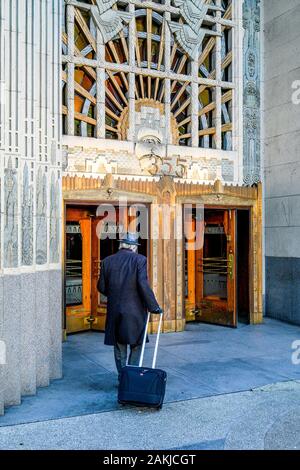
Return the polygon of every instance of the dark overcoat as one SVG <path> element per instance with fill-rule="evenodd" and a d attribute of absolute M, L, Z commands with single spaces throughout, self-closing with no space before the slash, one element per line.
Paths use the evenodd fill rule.
<path fill-rule="evenodd" d="M 115 254 L 104 259 L 101 264 L 101 272 L 98 284 L 98 289 L 103 295 L 107 296 L 107 314 L 105 330 L 105 339 L 104 341 L 106 345 L 113 345 L 117 342 L 123 344 L 137 345 L 142 343 L 147 317 L 147 310 L 153 312 L 159 308 L 157 301 L 148 281 L 147 270 L 147 258 L 130 250 L 122 249 Z"/>

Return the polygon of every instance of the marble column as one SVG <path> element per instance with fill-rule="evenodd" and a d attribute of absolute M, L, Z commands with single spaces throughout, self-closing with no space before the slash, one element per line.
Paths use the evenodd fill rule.
<path fill-rule="evenodd" d="M 61 96 L 58 90 L 60 78 L 61 0 L 55 0 L 19 2 L 15 0 L 3 0 L 0 5 L 0 207 L 0 339 L 6 346 L 6 363 L 0 366 L 0 415 L 4 410 L 3 406 L 20 404 L 22 395 L 34 394 L 38 386 L 48 386 L 50 379 L 61 377 L 62 318 L 61 301 L 62 294 L 61 281 L 61 191 L 60 118 Z"/>

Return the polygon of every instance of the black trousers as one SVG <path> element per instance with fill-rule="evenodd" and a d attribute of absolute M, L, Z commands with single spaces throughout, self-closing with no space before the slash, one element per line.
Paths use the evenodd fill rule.
<path fill-rule="evenodd" d="M 121 370 L 123 366 L 124 368 L 127 364 L 128 346 L 129 345 L 125 344 L 116 343 L 114 346 L 114 352 L 116 367 L 119 375 L 120 377 Z M 128 365 L 138 365 L 139 363 L 140 356 L 142 347 L 142 345 L 132 346 L 130 344 L 130 349 L 128 361 Z"/>

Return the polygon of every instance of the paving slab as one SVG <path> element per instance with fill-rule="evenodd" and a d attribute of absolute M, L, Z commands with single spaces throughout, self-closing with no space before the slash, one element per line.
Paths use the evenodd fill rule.
<path fill-rule="evenodd" d="M 166 403 L 168 403 L 248 390 L 276 382 L 283 382 L 300 378 L 300 366 L 293 365 L 291 359 L 292 351 L 291 346 L 293 341 L 300 338 L 300 328 L 270 319 L 266 319 L 263 325 L 240 325 L 238 329 L 227 328 L 208 324 L 188 323 L 185 332 L 163 334 L 161 338 L 158 354 L 157 366 L 167 370 L 168 376 Z M 52 382 L 49 388 L 39 388 L 37 395 L 23 398 L 22 405 L 7 408 L 4 416 L 0 418 L 0 426 L 66 417 L 118 410 L 117 395 L 117 380 L 112 347 L 103 346 L 104 334 L 97 332 L 87 332 L 69 336 L 63 347 L 63 378 Z M 147 346 L 145 357 L 145 364 L 151 366 L 155 337 L 150 336 L 150 342 Z"/>
<path fill-rule="evenodd" d="M 266 434 L 264 441 L 264 448 L 268 450 L 300 450 L 300 410 L 293 409 L 292 411 L 286 412 L 275 421 Z"/>
<path fill-rule="evenodd" d="M 44 450 L 48 449 L 61 450 L 65 449 L 84 450 L 133 450 L 138 449 L 161 450 L 180 449 L 184 450 L 253 449 L 263 449 L 265 445 L 274 449 L 281 448 L 290 449 L 299 443 L 300 392 L 300 382 L 289 382 L 261 388 L 250 391 L 209 397 L 166 404 L 161 411 L 124 407 L 118 410 L 53 420 L 4 427 L 0 428 L 0 449 Z M 291 430 L 287 429 L 289 423 L 293 424 Z"/>

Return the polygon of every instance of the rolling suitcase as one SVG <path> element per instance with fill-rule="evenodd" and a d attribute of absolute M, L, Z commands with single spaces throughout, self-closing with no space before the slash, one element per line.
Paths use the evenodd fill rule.
<path fill-rule="evenodd" d="M 142 367 L 146 342 L 147 332 L 150 316 L 149 312 L 146 326 L 139 364 L 139 366 L 132 366 L 128 365 L 122 369 L 118 393 L 118 402 L 121 404 L 127 404 L 145 407 L 151 407 L 161 409 L 163 402 L 166 388 L 167 374 L 165 371 L 155 368 L 156 362 L 159 339 L 162 323 L 162 313 L 160 316 L 159 327 L 157 335 L 153 359 L 151 368 Z"/>

